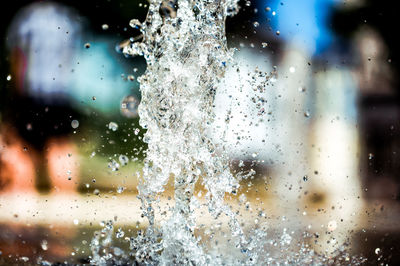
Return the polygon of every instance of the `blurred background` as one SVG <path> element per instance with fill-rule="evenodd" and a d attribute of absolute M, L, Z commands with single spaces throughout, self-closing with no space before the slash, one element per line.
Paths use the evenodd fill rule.
<path fill-rule="evenodd" d="M 230 109 L 232 118 L 226 135 L 216 130 L 213 137 L 216 142 L 225 141 L 229 147 L 233 171 L 257 171 L 253 179 L 243 181 L 243 192 L 252 204 L 265 210 L 270 225 L 282 223 L 283 217 L 291 217 L 288 227 L 307 227 L 313 234 L 312 246 L 325 252 L 349 241 L 352 252 L 366 256 L 370 264 L 399 262 L 400 226 L 400 178 L 400 108 L 398 78 L 398 41 L 394 29 L 395 14 L 393 1 L 354 0 L 295 0 L 240 1 L 240 13 L 227 20 L 228 46 L 237 48 L 236 58 L 240 68 L 250 72 L 257 68 L 272 75 L 262 96 L 267 106 L 261 111 L 253 100 L 257 93 L 245 83 L 246 77 L 232 77 L 232 88 L 236 82 L 245 84 L 241 91 L 225 90 L 217 93 L 215 128 L 221 128 Z M 90 254 L 89 243 L 100 221 L 111 219 L 127 232 L 136 231 L 140 213 L 136 186 L 146 148 L 142 140 L 144 130 L 138 124 L 137 107 L 140 101 L 138 77 L 146 70 L 144 58 L 128 58 L 120 53 L 123 46 L 140 33 L 128 24 L 135 17 L 143 22 L 147 12 L 147 2 L 134 0 L 60 1 L 20 1 L 7 2 L 0 13 L 0 264 L 28 264 L 46 260 L 54 262 L 84 262 Z"/>

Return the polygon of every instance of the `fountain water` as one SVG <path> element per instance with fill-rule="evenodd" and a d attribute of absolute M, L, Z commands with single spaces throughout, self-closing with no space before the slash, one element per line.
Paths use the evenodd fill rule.
<path fill-rule="evenodd" d="M 329 262 L 329 258 L 318 256 L 304 244 L 300 244 L 299 251 L 271 256 L 265 251 L 271 248 L 279 249 L 290 244 L 293 238 L 286 231 L 276 240 L 267 241 L 265 228 L 253 228 L 246 234 L 237 217 L 238 213 L 224 201 L 228 194 L 238 194 L 241 179 L 250 178 L 254 171 L 232 174 L 230 167 L 230 159 L 223 142 L 215 144 L 211 137 L 212 127 L 215 116 L 213 107 L 216 91 L 225 85 L 224 77 L 227 69 L 240 70 L 233 60 L 234 49 L 228 49 L 225 33 L 225 21 L 227 17 L 236 14 L 239 8 L 236 0 L 219 0 L 215 1 L 199 0 L 175 1 L 152 0 L 149 4 L 149 9 L 146 20 L 142 23 L 137 20 L 131 20 L 131 26 L 139 28 L 142 34 L 140 38 L 132 38 L 132 42 L 122 50 L 126 55 L 137 56 L 144 56 L 147 62 L 147 70 L 139 79 L 141 87 L 142 99 L 139 107 L 140 125 L 147 130 L 143 139 L 148 145 L 143 172 L 138 188 L 143 212 L 149 223 L 148 228 L 130 239 L 130 254 L 125 254 L 120 249 L 111 246 L 113 230 L 112 222 L 105 223 L 102 231 L 97 233 L 91 244 L 93 253 L 91 263 L 101 265 L 124 263 L 128 260 L 150 265 L 155 264 L 165 265 L 176 264 L 206 265 L 280 263 L 303 263 L 324 264 Z M 225 235 L 226 251 L 209 242 L 220 229 L 216 226 L 202 233 L 196 219 L 196 211 L 206 206 L 215 226 L 227 222 L 230 233 Z M 174 194 L 175 206 L 162 215 L 160 224 L 156 220 L 156 210 L 162 194 L 170 178 L 174 179 Z M 252 88 L 263 91 L 271 75 L 257 70 L 251 76 Z M 194 192 L 198 182 L 205 188 L 205 201 L 201 202 Z M 260 211 L 260 217 L 266 216 Z M 351 258 L 351 262 L 359 263 Z M 260 97 L 257 102 L 263 102 Z"/>

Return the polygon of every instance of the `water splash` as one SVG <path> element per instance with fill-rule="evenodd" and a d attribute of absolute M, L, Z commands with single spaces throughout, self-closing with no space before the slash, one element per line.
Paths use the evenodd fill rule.
<path fill-rule="evenodd" d="M 140 25 L 144 40 L 125 48 L 124 52 L 131 55 L 143 55 L 147 62 L 147 71 L 139 79 L 141 85 L 142 99 L 139 109 L 140 125 L 147 130 L 143 140 L 148 143 L 147 156 L 144 163 L 144 173 L 138 188 L 144 214 L 148 219 L 150 224 L 146 231 L 146 241 L 135 245 L 143 246 L 134 257 L 150 257 L 162 264 L 176 263 L 207 264 L 213 259 L 211 255 L 205 253 L 199 238 L 195 236 L 196 221 L 194 213 L 196 198 L 194 194 L 194 188 L 200 177 L 207 191 L 206 196 L 210 212 L 215 219 L 223 213 L 230 217 L 231 230 L 239 237 L 238 246 L 243 245 L 245 241 L 242 231 L 232 211 L 224 202 L 225 193 L 231 193 L 239 184 L 229 171 L 229 161 L 223 150 L 216 147 L 208 135 L 213 118 L 213 102 L 217 86 L 225 74 L 227 62 L 231 60 L 233 51 L 228 49 L 225 36 L 225 20 L 228 15 L 233 15 L 238 8 L 236 1 L 209 2 L 205 1 L 184 1 L 178 2 L 155 1 L 150 3 L 149 12 L 145 22 Z M 174 177 L 175 195 L 175 206 L 169 219 L 159 229 L 155 225 L 155 221 L 153 205 L 157 197 L 164 189 L 170 177 Z M 154 250 L 161 251 L 159 258 L 155 258 Z M 135 23 L 136 28 L 141 24 Z"/>
<path fill-rule="evenodd" d="M 215 116 L 213 106 L 217 89 L 226 85 L 224 78 L 228 69 L 240 70 L 233 60 L 234 49 L 228 49 L 225 33 L 225 19 L 239 11 L 237 0 L 222 0 L 214 1 L 198 0 L 178 1 L 154 0 L 149 2 L 149 10 L 145 21 L 131 20 L 131 26 L 140 30 L 141 35 L 131 39 L 130 43 L 122 45 L 123 52 L 130 56 L 144 56 L 147 62 L 147 71 L 138 79 L 141 86 L 142 99 L 138 109 L 141 126 L 147 130 L 143 139 L 148 145 L 143 171 L 138 187 L 143 214 L 148 220 L 149 226 L 130 239 L 130 254 L 125 254 L 118 249 L 117 255 L 112 251 L 111 242 L 113 231 L 112 222 L 107 223 L 101 232 L 97 233 L 91 244 L 93 253 L 91 264 L 106 265 L 111 259 L 115 265 L 127 260 L 150 265 L 157 264 L 163 265 L 180 264 L 200 265 L 249 264 L 303 263 L 326 264 L 325 258 L 319 257 L 307 246 L 302 246 L 300 253 L 292 254 L 287 253 L 272 257 L 266 250 L 285 248 L 292 243 L 292 238 L 285 230 L 278 240 L 267 241 L 264 228 L 258 228 L 245 235 L 235 212 L 224 200 L 227 195 L 238 193 L 240 179 L 251 178 L 253 172 L 232 175 L 230 168 L 230 159 L 223 142 L 217 144 L 212 141 L 211 134 Z M 175 204 L 158 224 L 155 210 L 168 182 L 172 177 L 174 181 L 174 196 Z M 220 228 L 223 218 L 227 219 L 230 232 L 226 237 L 226 242 L 237 251 L 222 252 L 207 240 L 212 238 Z M 206 206 L 215 226 L 201 234 L 197 222 L 195 212 L 202 206 Z M 270 76 L 257 70 L 250 77 L 251 87 L 263 92 Z M 205 190 L 205 204 L 194 193 L 196 183 L 201 183 Z M 262 99 L 256 99 L 256 103 L 263 103 Z M 260 111 L 265 108 L 260 104 Z"/>

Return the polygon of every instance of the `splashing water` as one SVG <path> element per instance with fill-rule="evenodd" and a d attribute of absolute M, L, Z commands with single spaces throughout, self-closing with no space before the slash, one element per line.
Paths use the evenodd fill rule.
<path fill-rule="evenodd" d="M 329 262 L 324 258 L 320 258 L 306 245 L 301 246 L 300 251 L 292 254 L 286 253 L 273 258 L 265 250 L 288 246 L 293 239 L 285 229 L 278 242 L 267 241 L 265 229 L 258 228 L 245 235 L 234 210 L 223 200 L 229 194 L 236 194 L 239 188 L 239 180 L 250 177 L 253 173 L 232 175 L 229 165 L 230 159 L 223 143 L 215 144 L 211 137 L 212 127 L 215 116 L 213 106 L 217 89 L 226 86 L 225 73 L 230 69 L 239 70 L 233 59 L 234 50 L 228 49 L 225 33 L 225 21 L 227 17 L 236 14 L 238 10 L 237 0 L 224 0 L 210 1 L 202 0 L 170 1 L 152 0 L 150 4 L 146 20 L 142 23 L 135 19 L 130 23 L 141 30 L 141 37 L 133 38 L 131 43 L 122 49 L 125 54 L 133 56 L 144 56 L 147 62 L 147 71 L 138 79 L 141 86 L 142 99 L 138 110 L 141 126 L 147 130 L 143 140 L 148 144 L 143 172 L 138 188 L 143 214 L 148 219 L 149 225 L 145 231 L 140 231 L 136 237 L 130 238 L 130 254 L 124 254 L 120 249 L 111 246 L 113 230 L 112 220 L 106 223 L 102 231 L 97 233 L 91 243 L 92 252 L 91 263 L 101 265 L 124 263 L 128 260 L 150 265 L 157 264 L 163 265 L 180 264 L 205 265 L 279 263 L 300 263 L 323 264 Z M 218 227 L 207 231 L 202 239 L 196 219 L 195 211 L 202 205 L 206 206 L 216 226 L 223 217 L 227 218 L 230 234 L 225 238 L 236 251 L 220 252 L 217 247 L 207 242 L 205 238 L 211 239 Z M 174 193 L 175 205 L 158 225 L 156 221 L 156 208 L 162 194 L 170 178 L 174 179 Z M 257 70 L 254 76 L 252 87 L 263 90 L 269 76 Z M 200 183 L 206 190 L 204 205 L 194 193 L 196 183 Z"/>
<path fill-rule="evenodd" d="M 225 192 L 230 193 L 238 184 L 230 172 L 228 158 L 222 153 L 217 155 L 217 149 L 207 134 L 213 118 L 213 102 L 217 85 L 225 73 L 227 60 L 231 59 L 232 51 L 228 50 L 225 37 L 225 18 L 237 10 L 237 1 L 223 1 L 217 2 L 195 1 L 169 2 L 155 1 L 150 4 L 148 16 L 141 28 L 143 35 L 143 42 L 133 44 L 124 50 L 124 53 L 144 55 L 147 61 L 147 71 L 140 79 L 142 95 L 142 100 L 139 110 L 141 126 L 148 129 L 144 139 L 148 144 L 147 158 L 144 163 L 144 175 L 139 187 L 139 195 L 142 201 L 144 214 L 148 219 L 150 225 L 146 233 L 146 242 L 135 244 L 140 248 L 135 257 L 155 258 L 154 251 L 162 251 L 160 257 L 154 260 L 164 263 L 188 263 L 203 264 L 210 263 L 211 256 L 204 253 L 203 248 L 194 234 L 196 223 L 194 215 L 195 204 L 194 187 L 200 176 L 204 176 L 203 183 L 208 192 L 207 197 L 211 214 L 216 219 L 222 212 L 231 218 L 232 231 L 239 236 L 238 246 L 245 243 L 242 231 L 231 210 L 224 203 Z M 174 177 L 175 195 L 175 205 L 170 218 L 160 229 L 155 228 L 153 204 L 158 194 L 162 192 L 171 175 Z M 147 243 L 155 243 L 155 247 L 147 247 Z"/>

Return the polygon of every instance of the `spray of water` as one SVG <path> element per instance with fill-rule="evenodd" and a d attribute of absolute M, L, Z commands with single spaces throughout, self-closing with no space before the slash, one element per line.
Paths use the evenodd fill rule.
<path fill-rule="evenodd" d="M 176 263 L 186 263 L 203 264 L 210 263 L 211 256 L 205 253 L 199 239 L 194 234 L 196 223 L 194 211 L 197 205 L 193 189 L 201 176 L 206 190 L 210 213 L 217 219 L 222 213 L 230 217 L 232 231 L 239 236 L 238 245 L 245 243 L 242 231 L 230 208 L 224 204 L 225 193 L 230 193 L 239 185 L 229 170 L 229 162 L 222 149 L 217 149 L 208 135 L 213 118 L 213 101 L 220 79 L 224 77 L 226 66 L 233 54 L 227 47 L 225 35 L 225 20 L 228 15 L 233 15 L 237 9 L 237 1 L 188 1 L 172 2 L 154 1 L 150 3 L 148 16 L 143 24 L 136 23 L 143 35 L 143 41 L 126 48 L 124 52 L 133 55 L 143 55 L 148 63 L 146 73 L 140 78 L 142 101 L 139 110 L 141 126 L 147 129 L 144 139 L 148 144 L 147 157 L 144 163 L 144 174 L 139 186 L 139 193 L 144 214 L 148 219 L 150 225 L 147 230 L 145 243 L 136 243 L 138 250 L 137 258 L 155 258 L 154 250 L 161 253 L 157 261 L 163 264 Z M 157 197 L 164 189 L 170 177 L 174 178 L 175 194 L 175 206 L 170 217 L 159 230 L 155 227 L 153 204 Z M 147 243 L 155 243 L 152 248 L 147 247 Z"/>
<path fill-rule="evenodd" d="M 139 108 L 140 123 L 147 131 L 143 139 L 148 145 L 142 176 L 138 188 L 143 214 L 148 220 L 149 225 L 145 231 L 140 231 L 137 236 L 130 238 L 130 254 L 124 254 L 121 250 L 111 246 L 112 222 L 107 222 L 103 230 L 95 235 L 91 245 L 93 253 L 91 263 L 101 265 L 122 263 L 127 260 L 151 265 L 156 264 L 165 265 L 180 264 L 205 265 L 279 263 L 326 263 L 325 259 L 320 259 L 306 246 L 301 246 L 300 252 L 290 255 L 272 257 L 265 251 L 271 248 L 278 248 L 291 244 L 291 236 L 285 231 L 278 241 L 267 241 L 265 230 L 259 228 L 246 234 L 240 224 L 235 212 L 224 200 L 227 195 L 237 193 L 240 179 L 249 177 L 249 175 L 232 174 L 229 165 L 230 161 L 223 143 L 215 144 L 210 136 L 215 115 L 213 106 L 217 89 L 227 85 L 224 81 L 225 74 L 229 68 L 239 71 L 232 58 L 234 51 L 228 48 L 225 33 L 225 21 L 227 17 L 235 14 L 238 10 L 237 0 L 218 0 L 214 1 L 200 0 L 170 1 L 150 0 L 149 11 L 145 21 L 131 20 L 131 26 L 140 29 L 141 36 L 132 39 L 131 43 L 122 49 L 125 54 L 133 56 L 144 56 L 147 62 L 147 70 L 139 79 L 141 88 L 142 98 Z M 229 233 L 226 237 L 229 245 L 237 251 L 221 252 L 213 245 L 205 240 L 211 239 L 215 231 L 209 230 L 201 236 L 194 212 L 201 206 L 205 205 L 215 225 L 223 217 L 228 221 Z M 155 210 L 169 179 L 174 179 L 174 206 L 160 223 L 156 223 Z M 257 70 L 253 75 L 251 87 L 263 91 L 269 76 Z M 194 193 L 196 183 L 200 183 L 205 189 L 205 200 L 202 204 Z"/>

